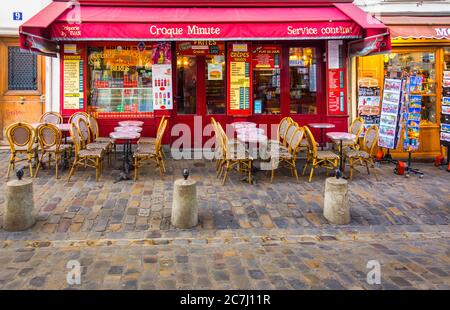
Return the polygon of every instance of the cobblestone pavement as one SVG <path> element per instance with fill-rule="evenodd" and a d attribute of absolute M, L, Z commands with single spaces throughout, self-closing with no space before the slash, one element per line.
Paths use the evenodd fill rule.
<path fill-rule="evenodd" d="M 354 241 L 306 241 L 252 240 L 248 241 L 215 239 L 206 243 L 199 239 L 175 239 L 164 244 L 154 244 L 145 240 L 131 240 L 109 241 L 99 244 L 95 242 L 43 242 L 31 244 L 3 244 L 0 260 L 0 289 L 100 289 L 323 289 L 450 289 L 450 244 L 439 237 L 427 240 L 401 240 L 380 242 L 373 240 L 368 242 Z M 81 285 L 68 285 L 66 278 L 69 270 L 66 265 L 69 260 L 78 260 L 81 266 Z M 367 262 L 377 260 L 381 267 L 381 284 L 367 284 L 367 274 L 373 267 L 367 268 Z"/>
<path fill-rule="evenodd" d="M 106 164 L 100 182 L 95 182 L 95 172 L 89 168 L 77 171 L 71 182 L 67 183 L 67 170 L 59 181 L 54 178 L 54 171 L 43 170 L 33 184 L 37 223 L 27 232 L 6 232 L 0 227 L 0 288 L 66 288 L 66 262 L 71 259 L 80 260 L 83 270 L 81 288 L 263 288 L 274 289 L 341 288 L 368 289 L 425 288 L 448 289 L 450 269 L 450 174 L 429 164 L 414 164 L 427 174 L 422 180 L 414 176 L 407 178 L 393 174 L 393 165 L 383 165 L 378 169 L 381 181 L 377 182 L 362 169 L 349 184 L 352 222 L 348 225 L 336 226 L 329 224 L 322 214 L 325 173 L 320 171 L 309 184 L 304 176 L 297 183 L 288 171 L 278 171 L 272 184 L 262 171 L 257 173 L 258 184 L 252 185 L 241 182 L 238 174 L 232 173 L 225 187 L 215 177 L 214 165 L 207 161 L 167 161 L 168 174 L 163 180 L 153 166 L 144 167 L 139 182 L 129 181 L 114 183 L 120 164 L 119 158 L 112 169 Z M 193 179 L 198 180 L 199 226 L 188 230 L 178 230 L 170 225 L 173 181 L 181 176 L 181 168 L 189 168 Z M 368 260 L 379 260 L 382 266 L 382 284 L 373 286 L 366 283 L 367 264 Z M 0 182 L 0 226 L 5 206 L 5 182 Z M 8 152 L 0 152 L 0 173 L 6 173 Z"/>

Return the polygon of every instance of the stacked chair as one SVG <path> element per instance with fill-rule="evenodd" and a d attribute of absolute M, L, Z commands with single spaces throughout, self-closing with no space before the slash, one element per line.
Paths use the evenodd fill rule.
<path fill-rule="evenodd" d="M 7 177 L 8 179 L 10 174 L 11 168 L 15 170 L 15 164 L 22 161 L 28 161 L 30 176 L 33 177 L 33 168 L 32 159 L 37 158 L 38 150 L 38 144 L 34 141 L 36 140 L 35 131 L 33 127 L 29 124 L 20 122 L 9 125 L 6 130 L 6 135 L 8 142 L 10 146 L 10 160 L 7 172 Z M 27 158 L 20 158 L 20 155 L 25 155 Z"/>
<path fill-rule="evenodd" d="M 298 182 L 298 174 L 296 165 L 297 157 L 299 150 L 301 141 L 303 140 L 304 134 L 304 129 L 294 122 L 289 124 L 289 125 L 286 131 L 285 140 L 284 138 L 285 144 L 282 144 L 278 149 L 272 142 L 271 144 L 269 154 L 270 154 L 272 170 L 271 168 L 271 184 L 274 177 L 275 169 L 279 167 L 284 166 L 290 169 L 293 176 L 295 176 Z"/>
<path fill-rule="evenodd" d="M 311 182 L 313 175 L 315 167 L 321 167 L 325 168 L 328 176 L 328 170 L 333 170 L 337 169 L 339 162 L 339 155 L 338 155 L 331 151 L 319 151 L 314 137 L 310 130 L 307 126 L 303 126 L 308 143 L 308 148 L 307 161 L 304 167 L 303 171 L 303 175 L 305 175 L 308 165 L 311 166 L 309 178 L 309 182 Z"/>
<path fill-rule="evenodd" d="M 85 139 L 83 137 L 83 133 L 85 137 L 86 136 L 76 125 L 75 123 L 70 123 L 70 133 L 73 143 L 75 153 L 74 156 L 74 161 L 71 168 L 68 179 L 69 182 L 73 175 L 76 168 L 80 165 L 86 167 L 90 167 L 95 168 L 96 172 L 96 179 L 98 182 L 101 172 L 102 168 L 102 164 L 104 149 L 100 148 L 94 148 L 88 149 L 86 148 L 87 144 Z M 86 125 L 84 119 L 81 123 Z"/>
<path fill-rule="evenodd" d="M 214 118 L 211 118 L 211 120 L 215 133 L 217 143 L 215 153 L 217 161 L 217 177 L 222 177 L 222 185 L 224 185 L 227 179 L 229 171 L 231 171 L 234 167 L 238 171 L 247 175 L 247 179 L 250 184 L 252 183 L 252 163 L 253 159 L 245 148 L 245 145 L 237 141 L 229 139 L 220 123 L 216 122 Z"/>
<path fill-rule="evenodd" d="M 161 177 L 166 173 L 163 155 L 162 146 L 162 139 L 164 135 L 167 125 L 168 120 L 163 120 L 159 127 L 156 138 L 153 143 L 149 140 L 146 141 L 150 143 L 143 143 L 139 140 L 138 146 L 136 150 L 133 155 L 135 172 L 134 175 L 134 181 L 138 180 L 140 169 L 143 162 L 147 160 L 154 161 L 159 169 Z"/>
<path fill-rule="evenodd" d="M 63 154 L 70 157 L 72 146 L 68 144 L 63 144 L 62 135 L 61 131 L 55 124 L 49 123 L 45 123 L 36 127 L 36 132 L 40 146 L 41 154 L 40 160 L 39 160 L 34 177 L 37 177 L 39 170 L 44 159 L 46 154 L 48 155 L 48 167 L 51 168 L 51 158 L 53 154 L 55 161 L 56 178 L 59 179 L 58 170 L 58 164 L 62 158 Z"/>
<path fill-rule="evenodd" d="M 41 117 L 39 122 L 42 123 L 55 124 L 55 125 L 64 123 L 63 122 L 63 118 L 60 113 L 54 112 L 45 112 Z"/>
<path fill-rule="evenodd" d="M 93 143 L 98 146 L 102 148 L 104 147 L 105 152 L 108 156 L 109 164 L 111 161 L 112 146 L 114 145 L 112 139 L 108 137 L 100 137 L 99 134 L 99 126 L 96 118 L 92 116 L 89 116 L 88 121 L 88 125 L 90 134 L 90 138 L 89 140 L 91 144 Z"/>
<path fill-rule="evenodd" d="M 345 149 L 345 156 L 346 160 L 348 160 L 350 168 L 350 180 L 353 176 L 353 170 L 356 165 L 365 165 L 367 170 L 368 174 L 370 174 L 369 167 L 372 168 L 376 179 L 378 182 L 378 178 L 374 162 L 372 155 L 377 145 L 379 131 L 378 126 L 374 125 L 369 127 L 364 135 L 362 148 L 357 150 L 352 148 Z"/>

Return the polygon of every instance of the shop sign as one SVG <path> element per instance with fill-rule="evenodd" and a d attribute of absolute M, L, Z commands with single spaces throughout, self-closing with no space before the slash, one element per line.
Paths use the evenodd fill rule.
<path fill-rule="evenodd" d="M 449 37 L 450 39 L 450 28 L 435 28 L 436 36 L 441 37 Z"/>
<path fill-rule="evenodd" d="M 258 68 L 277 69 L 281 67 L 281 46 L 277 45 L 259 45 L 253 47 L 253 64 L 254 68 Z"/>
<path fill-rule="evenodd" d="M 177 55 L 224 55 L 225 47 L 224 42 L 218 42 L 214 40 L 199 40 L 195 41 L 177 42 Z"/>
<path fill-rule="evenodd" d="M 232 46 L 230 46 L 228 54 L 228 95 L 228 112 L 232 115 L 247 115 L 251 114 L 250 99 L 252 98 L 251 91 L 251 75 L 252 71 L 250 46 L 246 47 L 247 51 L 234 51 Z"/>
<path fill-rule="evenodd" d="M 171 40 L 180 39 L 203 40 L 233 38 L 237 39 L 254 38 L 278 38 L 282 39 L 291 38 L 313 39 L 328 38 L 358 38 L 362 36 L 362 28 L 353 21 L 343 21 L 341 22 L 309 22 L 287 23 L 248 23 L 200 24 L 183 24 L 175 26 L 171 24 L 106 23 L 92 23 L 78 24 L 56 23 L 52 24 L 51 29 L 51 38 L 56 39 L 84 38 L 87 39 L 119 39 L 123 38 L 130 39 L 166 39 Z"/>

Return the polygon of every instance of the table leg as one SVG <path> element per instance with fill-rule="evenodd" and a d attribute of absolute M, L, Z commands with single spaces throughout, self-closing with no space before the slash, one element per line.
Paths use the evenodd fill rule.
<path fill-rule="evenodd" d="M 130 180 L 129 171 L 130 171 L 129 156 L 129 155 L 131 151 L 131 140 L 127 140 L 125 144 L 124 142 L 123 149 L 123 164 L 122 171 L 116 179 L 115 183 L 125 180 Z"/>
<path fill-rule="evenodd" d="M 339 162 L 340 160 L 339 167 L 336 172 L 336 178 L 338 179 L 342 177 L 343 175 L 342 170 L 343 172 L 343 160 L 342 156 L 343 152 L 342 148 L 343 148 L 342 140 L 340 140 L 340 157 Z"/>

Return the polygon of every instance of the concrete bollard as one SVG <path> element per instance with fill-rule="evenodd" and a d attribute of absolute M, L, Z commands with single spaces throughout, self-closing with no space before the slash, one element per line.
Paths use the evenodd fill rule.
<path fill-rule="evenodd" d="M 348 183 L 345 179 L 339 178 L 331 177 L 326 179 L 325 189 L 324 208 L 324 216 L 330 223 L 335 224 L 344 225 L 350 223 L 350 211 L 348 191 Z"/>
<path fill-rule="evenodd" d="M 32 180 L 13 180 L 8 182 L 6 186 L 6 204 L 3 227 L 8 231 L 21 231 L 26 230 L 34 225 L 35 219 L 33 212 L 34 210 L 33 187 Z"/>
<path fill-rule="evenodd" d="M 187 180 L 188 172 L 183 172 L 185 179 L 180 179 L 176 180 L 174 185 L 173 200 L 171 219 L 172 225 L 178 228 L 185 229 L 192 228 L 198 224 L 198 207 L 196 186 L 196 182 L 192 180 Z"/>

